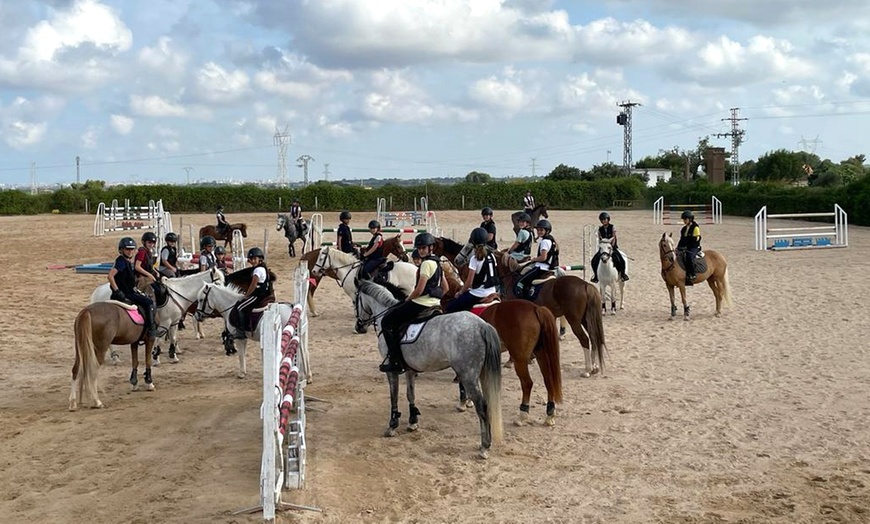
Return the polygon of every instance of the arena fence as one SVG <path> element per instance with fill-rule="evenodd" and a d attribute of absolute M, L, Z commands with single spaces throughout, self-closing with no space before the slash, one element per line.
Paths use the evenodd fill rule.
<path fill-rule="evenodd" d="M 438 227 L 435 213 L 427 210 L 423 219 L 423 227 L 415 227 L 399 226 L 392 224 L 388 226 L 381 216 L 380 210 L 381 202 L 385 200 L 381 197 L 378 201 L 378 220 L 382 226 L 381 232 L 386 235 L 392 233 L 407 233 L 416 234 L 424 232 L 429 232 L 436 236 L 442 236 L 442 230 Z M 311 219 L 309 235 L 312 249 L 319 249 L 324 246 L 335 246 L 337 242 L 324 239 L 324 234 L 338 232 L 336 227 L 324 227 L 322 213 L 313 213 Z M 367 227 L 350 228 L 352 233 L 371 233 Z M 358 238 L 360 245 L 368 242 L 369 236 Z M 413 241 L 402 240 L 404 244 L 413 244 Z M 407 247 L 406 251 L 411 251 L 414 247 Z M 426 199 L 422 196 L 421 200 Z"/>
<path fill-rule="evenodd" d="M 667 204 L 664 199 L 663 195 L 654 202 L 653 209 L 653 216 L 654 224 L 660 224 L 671 225 L 680 223 L 680 216 L 684 210 L 691 210 L 695 216 L 695 220 L 700 224 L 713 225 L 722 223 L 722 203 L 717 197 L 712 196 L 710 204 Z"/>
<path fill-rule="evenodd" d="M 848 247 L 848 219 L 847 214 L 838 204 L 834 204 L 834 212 L 810 213 L 775 214 L 768 214 L 767 206 L 763 206 L 755 216 L 755 250 L 787 250 Z M 815 225 L 801 224 L 794 222 L 788 227 L 781 227 L 771 228 L 768 224 L 768 219 L 810 219 L 813 218 L 826 218 L 832 220 L 833 224 Z M 770 238 L 774 240 L 773 244 L 769 245 Z"/>

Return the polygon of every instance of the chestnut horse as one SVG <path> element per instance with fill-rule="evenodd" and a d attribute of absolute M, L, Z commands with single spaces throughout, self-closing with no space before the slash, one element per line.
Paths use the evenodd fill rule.
<path fill-rule="evenodd" d="M 232 250 L 232 239 L 234 230 L 239 230 L 244 238 L 247 238 L 247 228 L 245 223 L 234 223 L 229 225 L 224 234 L 219 233 L 215 225 L 208 225 L 199 229 L 199 238 L 201 239 L 206 236 L 212 236 L 217 241 L 223 240 L 225 249 L 228 245 L 231 252 Z"/>
<path fill-rule="evenodd" d="M 71 390 L 69 400 L 69 411 L 77 410 L 79 398 L 84 405 L 86 393 L 91 398 L 90 408 L 104 408 L 103 404 L 98 397 L 98 371 L 111 344 L 129 344 L 131 348 L 132 362 L 132 371 L 129 380 L 133 391 L 138 390 L 138 353 L 139 341 L 143 339 L 145 329 L 143 325 L 134 323 L 127 311 L 130 308 L 118 301 L 94 302 L 83 308 L 77 316 L 74 325 L 75 347 L 76 353 L 72 373 Z M 153 391 L 151 350 L 154 344 L 154 338 L 144 335 L 145 370 L 144 377 L 146 390 Z"/>
<path fill-rule="evenodd" d="M 676 315 L 677 310 L 674 287 L 679 287 L 684 313 L 684 320 L 689 321 L 690 309 L 686 295 L 686 274 L 683 265 L 683 254 L 676 251 L 674 241 L 671 234 L 663 233 L 659 243 L 660 258 L 662 265 L 661 275 L 668 289 L 671 306 L 671 314 L 669 319 L 673 320 Z M 727 262 L 721 254 L 713 250 L 705 250 L 703 259 L 706 263 L 706 268 L 697 267 L 698 262 L 696 262 L 696 278 L 694 283 L 700 283 L 706 280 L 714 295 L 716 304 L 715 316 L 720 316 L 722 307 L 732 305 L 732 299 L 728 275 Z"/>

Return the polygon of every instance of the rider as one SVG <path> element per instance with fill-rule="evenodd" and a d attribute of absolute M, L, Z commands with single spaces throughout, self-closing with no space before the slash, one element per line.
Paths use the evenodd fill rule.
<path fill-rule="evenodd" d="M 551 234 L 552 227 L 549 221 L 545 219 L 541 219 L 537 223 L 535 227 L 538 238 L 538 246 L 537 255 L 531 259 L 526 271 L 518 281 L 517 286 L 525 296 L 519 298 L 528 298 L 532 287 L 531 282 L 544 273 L 555 270 L 559 263 L 559 249 L 557 243 Z"/>
<path fill-rule="evenodd" d="M 385 260 L 385 258 L 382 253 L 382 249 L 384 241 L 381 231 L 381 224 L 376 220 L 371 220 L 368 225 L 372 237 L 366 249 L 360 257 L 363 262 L 363 266 L 359 276 L 360 279 L 370 279 L 372 274 Z"/>
<path fill-rule="evenodd" d="M 523 199 L 524 212 L 530 215 L 535 207 L 535 201 L 530 190 L 527 190 L 524 198 Z"/>
<path fill-rule="evenodd" d="M 170 232 L 165 235 L 165 244 L 160 251 L 159 273 L 168 278 L 172 278 L 178 276 L 177 257 L 177 250 L 176 245 L 179 237 L 174 232 Z"/>
<path fill-rule="evenodd" d="M 681 215 L 684 225 L 681 229 L 680 238 L 677 249 L 683 250 L 686 274 L 686 284 L 692 284 L 696 278 L 694 262 L 695 258 L 701 250 L 701 238 L 700 227 L 695 221 L 693 212 L 689 210 L 685 210 Z"/>
<path fill-rule="evenodd" d="M 216 242 L 213 236 L 205 236 L 200 241 L 201 252 L 199 260 L 200 272 L 208 271 L 215 267 L 216 267 L 216 260 L 214 252 Z"/>
<path fill-rule="evenodd" d="M 438 258 L 431 254 L 436 238 L 430 233 L 419 233 L 415 239 L 414 245 L 419 251 L 422 261 L 417 272 L 417 283 L 415 288 L 405 301 L 393 308 L 383 317 L 381 326 L 387 348 L 387 357 L 378 369 L 382 372 L 389 373 L 404 373 L 405 365 L 402 355 L 399 329 L 404 324 L 414 319 L 422 312 L 427 309 L 440 307 L 440 299 L 448 290 L 448 283 L 439 264 Z"/>
<path fill-rule="evenodd" d="M 528 213 L 523 212 L 518 215 L 517 220 L 518 230 L 515 242 L 509 247 L 508 252 L 512 257 L 518 261 L 522 261 L 529 257 L 531 253 L 531 248 L 533 240 L 533 233 L 530 227 L 531 218 Z"/>
<path fill-rule="evenodd" d="M 118 248 L 119 254 L 108 274 L 108 279 L 111 291 L 111 299 L 133 303 L 140 307 L 143 313 L 148 337 L 155 338 L 157 334 L 154 303 L 151 298 L 140 292 L 136 288 L 136 279 L 133 259 L 136 248 L 135 240 L 130 237 L 124 237 L 119 241 Z"/>
<path fill-rule="evenodd" d="M 303 230 L 303 220 L 302 209 L 298 199 L 294 199 L 290 207 L 290 213 L 291 219 L 296 228 L 298 234 Z"/>
<path fill-rule="evenodd" d="M 493 210 L 489 207 L 484 207 L 481 211 L 481 215 L 483 219 L 479 227 L 480 227 L 486 230 L 488 234 L 487 245 L 494 250 L 498 249 L 496 237 L 496 225 L 493 220 Z"/>
<path fill-rule="evenodd" d="M 144 233 L 141 238 L 142 245 L 136 253 L 134 261 L 134 268 L 137 277 L 144 278 L 153 286 L 156 292 L 156 284 L 158 280 L 158 274 L 154 267 L 155 246 L 157 241 L 157 237 L 154 233 L 149 231 Z"/>
<path fill-rule="evenodd" d="M 471 234 L 471 242 L 474 246 L 474 254 L 469 260 L 468 264 L 469 270 L 464 283 L 454 299 L 447 303 L 445 313 L 470 310 L 475 305 L 485 301 L 491 295 L 497 294 L 500 281 L 496 268 L 495 254 L 487 248 L 486 243 L 488 232 L 482 228 L 475 228 Z"/>
<path fill-rule="evenodd" d="M 233 335 L 235 339 L 245 339 L 249 316 L 251 310 L 266 298 L 273 295 L 272 283 L 269 278 L 269 273 L 264 261 L 265 256 L 262 250 L 258 247 L 254 247 L 248 250 L 247 257 L 253 268 L 251 283 L 246 291 L 245 296 L 238 301 L 236 306 L 238 313 L 238 324 Z"/>
<path fill-rule="evenodd" d="M 353 242 L 352 233 L 349 223 L 352 218 L 351 212 L 344 210 L 340 214 L 340 223 L 337 229 L 337 236 L 336 245 L 343 253 L 358 253 Z"/>
<path fill-rule="evenodd" d="M 217 232 L 221 235 L 226 236 L 226 233 L 229 227 L 229 224 L 225 217 L 224 213 L 224 209 L 222 205 L 218 205 L 217 209 L 215 214 L 217 223 L 216 228 Z"/>
<path fill-rule="evenodd" d="M 615 226 L 610 223 L 610 215 L 606 212 L 599 213 L 599 219 L 602 225 L 597 229 L 598 242 L 609 241 L 612 247 L 611 254 L 614 265 L 623 281 L 628 281 L 629 278 L 626 272 L 626 264 L 621 252 L 619 251 L 617 242 L 617 232 Z M 598 251 L 593 257 L 591 262 L 593 273 L 593 278 L 591 282 L 595 283 L 599 282 L 597 274 L 599 264 L 602 252 Z"/>
<path fill-rule="evenodd" d="M 226 262 L 226 252 L 224 246 L 218 246 L 214 248 L 215 266 L 217 268 L 226 275 L 229 273 Z"/>

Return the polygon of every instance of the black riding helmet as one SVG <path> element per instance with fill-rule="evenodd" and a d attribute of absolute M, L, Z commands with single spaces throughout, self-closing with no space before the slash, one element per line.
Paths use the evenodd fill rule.
<path fill-rule="evenodd" d="M 248 258 L 257 257 L 262 259 L 266 258 L 262 250 L 258 247 L 252 247 L 252 248 L 248 250 L 247 256 Z"/>
<path fill-rule="evenodd" d="M 342 210 L 340 214 L 340 220 L 349 220 L 353 217 L 352 216 L 350 212 L 346 210 Z"/>
<path fill-rule="evenodd" d="M 381 229 L 381 224 L 376 220 L 371 220 L 368 224 L 368 228 L 370 229 L 374 228 Z"/>
<path fill-rule="evenodd" d="M 531 218 L 528 213 L 522 212 L 517 216 L 517 222 L 523 221 L 527 223 L 531 223 Z"/>
<path fill-rule="evenodd" d="M 494 214 L 492 208 L 488 207 L 484 207 L 481 211 L 481 215 L 484 216 L 488 215 L 492 215 Z"/>
<path fill-rule="evenodd" d="M 487 230 L 479 227 L 472 230 L 469 241 L 474 245 L 483 244 L 487 244 L 489 234 Z"/>
<path fill-rule="evenodd" d="M 599 214 L 599 221 L 608 220 L 610 220 L 610 216 L 609 213 L 605 212 L 603 212 Z"/>
<path fill-rule="evenodd" d="M 206 247 L 210 245 L 214 246 L 216 243 L 214 237 L 210 236 L 204 236 L 200 241 L 200 245 L 201 249 L 205 249 Z"/>
<path fill-rule="evenodd" d="M 223 211 L 224 207 L 222 205 L 218 205 L 216 209 L 218 211 Z"/>
<path fill-rule="evenodd" d="M 141 238 L 142 242 L 155 242 L 157 241 L 157 237 L 155 233 L 149 231 L 144 233 Z"/>
<path fill-rule="evenodd" d="M 225 254 L 225 250 L 223 246 L 217 246 L 214 251 L 214 252 L 216 255 Z"/>
<path fill-rule="evenodd" d="M 688 219 L 693 220 L 694 216 L 693 212 L 689 210 L 684 210 L 681 215 L 681 219 Z"/>
<path fill-rule="evenodd" d="M 415 248 L 418 248 L 426 246 L 431 246 L 435 244 L 435 237 L 431 233 L 425 232 L 417 235 L 415 239 L 414 244 Z"/>
<path fill-rule="evenodd" d="M 548 233 L 552 231 L 552 227 L 550 222 L 546 219 L 542 219 L 537 222 L 537 223 L 535 227 L 537 229 L 543 229 L 547 231 Z"/>
<path fill-rule="evenodd" d="M 134 239 L 130 237 L 125 237 L 119 240 L 118 249 L 120 251 L 124 249 L 131 248 L 137 248 L 136 243 Z"/>
<path fill-rule="evenodd" d="M 165 235 L 165 241 L 168 242 L 177 242 L 178 240 L 178 235 L 173 232 L 170 232 Z"/>

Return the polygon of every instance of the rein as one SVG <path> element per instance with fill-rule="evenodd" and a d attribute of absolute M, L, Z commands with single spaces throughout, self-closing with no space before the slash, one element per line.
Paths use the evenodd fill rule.
<path fill-rule="evenodd" d="M 663 262 L 668 261 L 669 265 L 661 270 L 663 275 L 672 270 L 676 265 L 676 252 L 674 248 L 670 248 L 668 251 L 664 251 L 664 249 L 660 249 L 660 253 L 661 261 Z M 675 256 L 669 256 L 673 254 Z"/>
<path fill-rule="evenodd" d="M 327 266 L 335 271 L 345 268 L 350 267 L 352 271 L 355 266 L 359 266 L 361 263 L 358 259 L 352 262 L 341 266 L 333 266 L 328 250 L 324 254 L 322 263 L 321 264 L 319 255 L 313 268 L 313 272 L 322 275 L 326 272 Z M 339 282 L 341 287 L 343 288 L 345 282 L 350 275 L 351 271 L 349 270 Z"/>

